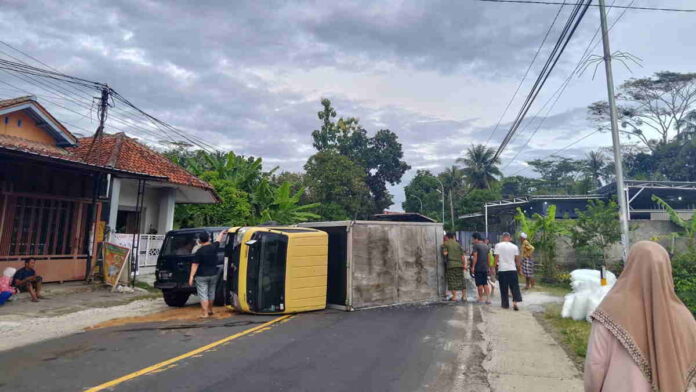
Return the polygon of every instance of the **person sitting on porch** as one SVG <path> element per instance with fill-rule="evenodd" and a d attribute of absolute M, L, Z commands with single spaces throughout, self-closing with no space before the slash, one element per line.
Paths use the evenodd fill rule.
<path fill-rule="evenodd" d="M 35 267 L 36 261 L 32 258 L 25 259 L 25 266 L 15 272 L 12 285 L 17 288 L 21 292 L 29 292 L 31 297 L 31 302 L 38 302 L 39 299 L 46 299 L 41 295 L 42 277 L 36 274 Z"/>
<path fill-rule="evenodd" d="M 17 294 L 18 292 L 16 288 L 12 286 L 12 279 L 17 269 L 11 267 L 7 267 L 4 271 L 2 277 L 0 277 L 0 305 L 2 305 L 13 295 Z"/>

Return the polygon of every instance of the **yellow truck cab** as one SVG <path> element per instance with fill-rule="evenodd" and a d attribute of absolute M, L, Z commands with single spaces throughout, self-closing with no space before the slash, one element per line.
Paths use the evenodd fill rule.
<path fill-rule="evenodd" d="M 268 314 L 282 314 L 318 310 L 326 308 L 328 245 L 328 236 L 326 232 L 310 228 L 296 227 L 273 227 L 257 226 L 229 228 L 225 250 L 225 273 L 223 277 L 226 281 L 226 299 L 236 310 L 249 313 Z"/>

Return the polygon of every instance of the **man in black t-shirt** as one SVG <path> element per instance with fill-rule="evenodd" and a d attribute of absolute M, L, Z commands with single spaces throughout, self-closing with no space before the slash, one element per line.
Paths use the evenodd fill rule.
<path fill-rule="evenodd" d="M 210 242 L 210 235 L 206 232 L 199 233 L 199 243 L 200 247 L 196 250 L 194 260 L 191 265 L 191 269 L 189 279 L 189 285 L 193 286 L 195 279 L 195 284 L 203 313 L 201 318 L 207 318 L 213 315 L 213 303 L 215 299 L 215 290 L 217 285 L 218 275 L 218 268 L 217 270 L 218 259 L 217 255 L 219 246 L 225 235 L 226 230 L 222 230 L 219 235 L 216 242 Z"/>
<path fill-rule="evenodd" d="M 474 276 L 476 287 L 477 285 L 478 297 L 478 303 L 483 303 L 485 294 L 485 303 L 490 305 L 490 286 L 488 282 L 489 263 L 488 262 L 489 247 L 484 242 L 480 233 L 475 233 L 472 235 L 473 241 L 473 250 L 472 257 L 471 272 Z"/>

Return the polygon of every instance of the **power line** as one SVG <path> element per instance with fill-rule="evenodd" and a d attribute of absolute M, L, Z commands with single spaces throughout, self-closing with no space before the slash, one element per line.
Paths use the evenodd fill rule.
<path fill-rule="evenodd" d="M 586 139 L 595 134 L 602 131 L 598 129 L 576 140 L 565 146 L 560 149 L 556 150 L 551 153 L 544 155 L 536 159 L 544 159 L 557 154 L 564 151 Z M 514 173 L 506 177 L 511 177 L 516 175 L 520 173 L 530 167 L 526 166 Z"/>
<path fill-rule="evenodd" d="M 602 28 L 597 28 L 592 38 L 589 42 L 576 66 L 563 83 L 545 103 L 535 116 L 537 119 L 548 103 L 556 97 L 546 113 L 546 116 L 542 117 L 534 131 L 512 159 L 508 163 L 502 170 L 504 170 L 511 165 L 514 161 L 521 153 L 523 148 L 528 145 L 544 123 L 551 112 L 570 83 L 574 75 L 578 73 L 582 65 L 586 60 L 591 52 L 596 48 L 600 41 L 594 42 L 599 33 Z M 628 8 L 624 8 L 622 12 L 613 22 L 609 28 L 609 32 L 619 22 L 628 10 Z M 631 0 L 629 6 L 633 4 L 637 0 Z M 614 0 L 611 5 L 615 4 L 616 0 Z M 526 125 L 522 130 L 526 129 Z"/>
<path fill-rule="evenodd" d="M 627 6 L 613 5 L 611 6 L 606 6 L 606 8 L 614 8 L 629 9 L 651 11 L 679 12 L 696 12 L 696 9 L 688 9 L 666 8 L 649 7 Z M 527 4 L 548 5 L 560 5 L 563 3 L 549 1 L 531 0 L 478 0 L 484 2 L 507 3 Z M 571 3 L 565 5 L 577 5 L 583 3 Z M 591 5 L 598 8 L 598 5 Z"/>
<path fill-rule="evenodd" d="M 120 94 L 103 83 L 99 83 L 30 65 L 15 57 L 3 52 L 18 62 L 0 59 L 0 70 L 11 74 L 27 83 L 59 95 L 63 99 L 79 106 L 92 110 L 91 104 L 86 104 L 73 97 L 73 94 L 55 84 L 52 80 L 92 89 L 102 90 L 107 89 L 113 99 L 117 99 L 122 103 L 136 112 L 131 115 L 131 119 L 135 119 L 134 115 L 142 116 L 145 124 L 152 127 L 162 134 L 174 140 L 171 136 L 172 133 L 179 137 L 184 139 L 189 143 L 210 152 L 216 150 L 214 146 L 201 140 L 197 140 L 175 127 L 155 117 L 136 106 Z M 131 122 L 117 117 L 113 119 L 129 127 L 138 129 L 150 134 L 154 133 Z M 56 102 L 47 100 L 57 106 L 86 118 L 86 116 Z M 19 88 L 8 83 L 2 82 L 13 88 L 33 94 L 27 90 Z M 34 77 L 45 78 L 47 83 L 42 83 Z M 32 57 L 36 61 L 48 67 L 46 64 Z M 8 47 L 16 49 L 10 45 L 3 42 Z M 47 82 L 52 84 L 52 88 L 48 86 Z M 114 129 L 119 130 L 117 127 L 109 126 Z"/>
<path fill-rule="evenodd" d="M 560 14 L 563 9 L 563 5 L 560 6 L 551 24 L 547 30 L 539 46 L 516 89 L 506 106 L 496 125 L 490 134 L 486 141 L 486 145 L 491 140 L 501 123 L 510 107 L 517 95 L 528 75 L 530 71 L 553 28 Z"/>
<path fill-rule="evenodd" d="M 534 101 L 545 84 L 575 32 L 587 11 L 592 0 L 589 0 L 584 6 L 578 5 L 574 8 L 548 59 L 526 99 L 510 129 L 495 154 L 495 159 L 499 158 L 503 151 L 522 122 Z"/>

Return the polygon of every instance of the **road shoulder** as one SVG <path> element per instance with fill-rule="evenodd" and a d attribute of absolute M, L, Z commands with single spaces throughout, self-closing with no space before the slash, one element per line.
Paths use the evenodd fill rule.
<path fill-rule="evenodd" d="M 584 391 L 581 374 L 564 350 L 542 326 L 536 319 L 531 311 L 524 309 L 518 312 L 503 309 L 496 306 L 491 306 L 483 312 L 484 322 L 482 326 L 487 345 L 487 354 L 483 365 L 488 373 L 488 381 L 493 391 L 533 391 L 537 392 L 552 391 Z"/>

